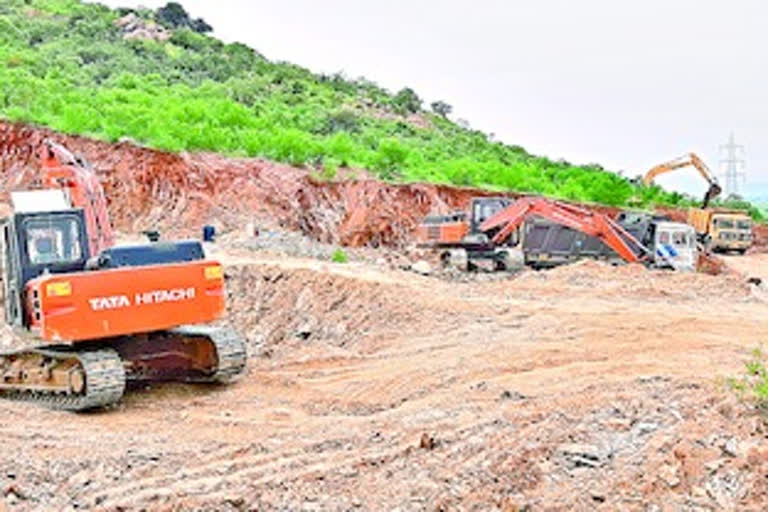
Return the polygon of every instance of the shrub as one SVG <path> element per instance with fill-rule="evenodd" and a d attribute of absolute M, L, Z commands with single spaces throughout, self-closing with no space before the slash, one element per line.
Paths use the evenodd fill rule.
<path fill-rule="evenodd" d="M 340 248 L 338 248 L 331 254 L 331 260 L 336 263 L 346 263 L 350 260 L 346 252 Z"/>
<path fill-rule="evenodd" d="M 327 158 L 322 163 L 322 168 L 323 168 L 321 176 L 322 180 L 330 181 L 335 179 L 338 173 L 339 167 L 339 161 L 333 158 Z"/>
<path fill-rule="evenodd" d="M 169 28 L 188 28 L 196 32 L 201 33 L 211 32 L 214 29 L 202 19 L 192 19 L 181 5 L 176 2 L 169 2 L 164 7 L 158 8 L 155 14 L 157 21 Z"/>
<path fill-rule="evenodd" d="M 768 358 L 762 348 L 758 347 L 752 351 L 750 359 L 745 362 L 745 373 L 741 377 L 728 379 L 729 386 L 743 399 L 747 400 L 752 403 L 764 414 L 768 414 L 768 372 L 766 365 Z"/>
<path fill-rule="evenodd" d="M 400 90 L 393 99 L 393 105 L 397 111 L 403 114 L 412 113 L 418 113 L 421 109 L 422 101 L 412 89 L 407 87 Z"/>
<path fill-rule="evenodd" d="M 379 171 L 380 175 L 383 179 L 394 179 L 397 175 L 398 169 L 402 167 L 408 155 L 408 149 L 402 144 L 400 140 L 393 138 L 387 138 L 379 144 L 379 151 L 374 163 L 374 168 Z"/>
<path fill-rule="evenodd" d="M 453 110 L 452 106 L 442 101 L 436 101 L 431 104 L 432 111 L 436 114 L 442 116 L 440 117 L 446 118 Z"/>
<path fill-rule="evenodd" d="M 323 134 L 333 134 L 340 131 L 344 131 L 352 133 L 358 133 L 361 131 L 359 117 L 353 110 L 345 109 L 331 114 L 326 119 L 323 126 L 319 132 Z"/>

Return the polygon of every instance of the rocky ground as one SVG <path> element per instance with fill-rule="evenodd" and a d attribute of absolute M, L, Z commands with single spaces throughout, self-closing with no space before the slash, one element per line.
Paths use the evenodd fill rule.
<path fill-rule="evenodd" d="M 0 510 L 619 510 L 765 510 L 768 506 L 768 427 L 749 405 L 738 400 L 723 382 L 727 376 L 743 374 L 743 362 L 768 332 L 764 287 L 747 284 L 745 274 L 713 276 L 659 272 L 633 266 L 615 267 L 586 262 L 545 272 L 525 271 L 486 281 L 459 282 L 362 261 L 336 264 L 320 259 L 290 257 L 262 250 L 219 248 L 210 252 L 226 262 L 232 322 L 248 337 L 251 357 L 247 374 L 231 387 L 202 387 L 166 384 L 132 391 L 115 409 L 89 414 L 71 414 L 0 401 L 2 449 L 0 453 Z M 768 277 L 768 256 L 757 255 L 738 260 L 735 266 Z"/>

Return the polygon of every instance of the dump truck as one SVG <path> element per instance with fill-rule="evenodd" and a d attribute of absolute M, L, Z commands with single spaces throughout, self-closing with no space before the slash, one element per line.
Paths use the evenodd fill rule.
<path fill-rule="evenodd" d="M 612 249 L 598 238 L 570 228 L 547 219 L 534 217 L 525 222 L 523 229 L 522 244 L 525 264 L 534 268 L 549 268 L 586 258 L 615 263 L 620 263 L 624 260 Z M 672 222 L 667 217 L 653 215 L 643 212 L 627 212 L 619 213 L 616 219 L 617 224 L 648 250 L 645 262 L 650 267 L 690 271 L 696 268 L 697 257 L 695 231 L 687 224 Z"/>
<path fill-rule="evenodd" d="M 754 238 L 751 218 L 742 210 L 690 208 L 688 212 L 688 223 L 694 227 L 698 238 L 705 248 L 717 252 L 734 251 L 742 255 L 752 246 Z"/>
<path fill-rule="evenodd" d="M 18 336 L 22 348 L 0 352 L 0 397 L 43 404 L 58 409 L 78 411 L 108 406 L 120 400 L 128 383 L 175 380 L 187 382 L 228 382 L 244 371 L 246 360 L 245 340 L 221 319 L 225 312 L 224 274 L 220 262 L 207 259 L 198 240 L 164 241 L 142 245 L 116 245 L 108 214 L 105 196 L 97 175 L 88 163 L 49 139 L 41 146 L 42 189 L 12 192 L 13 214 L 0 222 L 0 243 L 5 321 Z"/>
<path fill-rule="evenodd" d="M 596 237 L 590 236 L 581 231 L 573 229 L 547 219 L 534 216 L 526 220 L 522 228 L 522 247 L 524 262 L 527 266 L 538 269 L 549 268 L 572 262 L 586 257 L 594 259 L 614 262 L 621 261 L 620 257 Z"/>
<path fill-rule="evenodd" d="M 667 216 L 635 211 L 622 211 L 617 215 L 616 220 L 621 226 L 644 246 L 650 250 L 651 254 L 648 259 L 649 265 L 658 268 L 665 268 L 683 271 L 696 271 L 698 259 L 698 250 L 695 230 L 688 224 L 673 221 Z"/>

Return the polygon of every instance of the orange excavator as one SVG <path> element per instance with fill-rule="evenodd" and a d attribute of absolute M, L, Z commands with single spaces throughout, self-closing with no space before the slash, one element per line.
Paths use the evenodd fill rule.
<path fill-rule="evenodd" d="M 701 208 L 707 208 L 711 200 L 718 196 L 723 191 L 714 175 L 704 161 L 693 152 L 668 162 L 663 163 L 652 168 L 643 176 L 643 182 L 646 186 L 650 185 L 657 176 L 685 167 L 693 166 L 706 181 L 709 185 L 702 202 Z"/>
<path fill-rule="evenodd" d="M 464 211 L 445 216 L 428 216 L 419 227 L 417 234 L 421 246 L 443 250 L 441 257 L 444 262 L 452 261 L 472 268 L 474 260 L 484 259 L 493 261 L 497 270 L 503 270 L 509 266 L 509 249 L 519 243 L 518 228 L 530 217 L 542 218 L 600 240 L 626 262 L 637 262 L 647 260 L 651 252 L 614 220 L 600 213 L 563 202 L 539 197 L 525 197 L 515 200 L 497 197 L 477 197 L 472 199 L 469 216 Z"/>
<path fill-rule="evenodd" d="M 2 271 L 5 319 L 28 348 L 0 353 L 0 397 L 42 403 L 54 408 L 78 411 L 111 405 L 121 398 L 128 382 L 180 380 L 186 382 L 227 382 L 244 371 L 246 360 L 245 342 L 232 328 L 217 322 L 225 313 L 224 275 L 221 263 L 205 259 L 200 241 L 189 240 L 125 246 L 115 245 L 102 186 L 89 164 L 50 139 L 40 147 L 43 176 L 40 190 L 12 192 L 14 214 L 1 222 Z"/>

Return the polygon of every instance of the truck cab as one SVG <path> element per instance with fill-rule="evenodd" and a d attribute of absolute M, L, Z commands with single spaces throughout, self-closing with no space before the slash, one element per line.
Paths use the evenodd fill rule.
<path fill-rule="evenodd" d="M 709 233 L 709 244 L 712 249 L 718 251 L 728 251 L 732 250 L 743 254 L 752 244 L 752 221 L 748 216 L 742 213 L 714 213 L 711 217 Z"/>
<path fill-rule="evenodd" d="M 752 220 L 744 211 L 738 210 L 712 209 L 701 209 L 693 208 L 689 210 L 688 222 L 695 228 L 699 240 L 709 249 L 716 252 L 736 251 L 743 254 L 753 243 Z"/>
<path fill-rule="evenodd" d="M 672 268 L 676 270 L 695 271 L 697 263 L 696 231 L 690 225 L 676 222 L 662 221 L 656 223 L 653 238 L 653 265 L 660 268 Z"/>
<path fill-rule="evenodd" d="M 697 260 L 696 232 L 694 228 L 687 224 L 672 221 L 669 217 L 641 211 L 623 211 L 618 215 L 616 220 L 623 228 L 651 251 L 650 255 L 651 265 L 658 268 L 671 268 L 676 270 L 691 271 L 696 270 Z"/>

